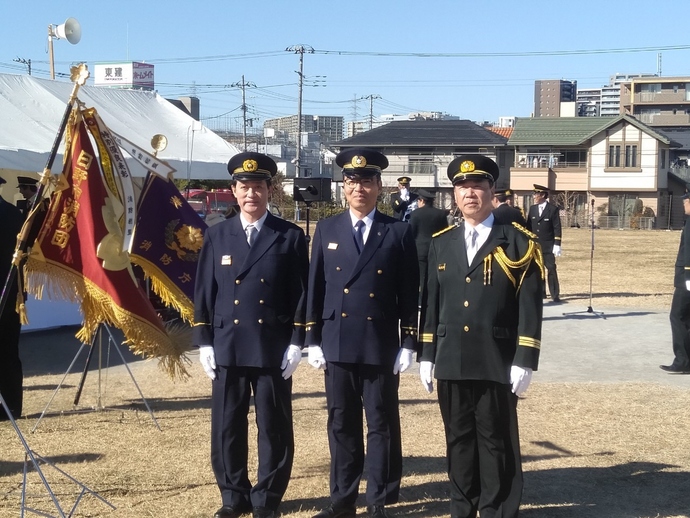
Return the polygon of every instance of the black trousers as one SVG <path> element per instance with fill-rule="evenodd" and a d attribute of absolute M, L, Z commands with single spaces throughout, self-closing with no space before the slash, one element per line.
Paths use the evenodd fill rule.
<path fill-rule="evenodd" d="M 283 380 L 280 369 L 218 366 L 218 379 L 212 382 L 211 456 L 212 466 L 222 497 L 223 505 L 265 507 L 276 510 L 286 490 L 290 478 L 294 455 L 294 442 L 291 399 L 292 379 Z M 253 485 L 249 482 L 247 466 L 248 459 L 248 416 L 250 397 L 253 392 L 258 436 L 258 465 L 257 483 Z"/>
<path fill-rule="evenodd" d="M 547 282 L 551 298 L 555 300 L 560 298 L 560 289 L 557 272 L 556 260 L 554 254 L 551 252 L 548 253 L 544 252 L 543 255 L 545 267 L 547 271 Z M 546 297 L 546 291 L 544 291 L 544 297 Z"/>
<path fill-rule="evenodd" d="M 0 317 L 0 392 L 15 420 L 21 416 L 23 400 L 23 374 L 22 365 L 19 355 L 19 340 L 21 328 L 19 316 L 14 309 L 16 291 L 14 295 L 10 294 L 3 313 Z M 0 404 L 0 421 L 9 419 L 4 409 Z"/>
<path fill-rule="evenodd" d="M 674 356 L 673 365 L 682 368 L 690 368 L 690 292 L 684 287 L 676 287 L 674 290 L 670 312 L 670 318 L 672 337 L 672 341 Z"/>
<path fill-rule="evenodd" d="M 366 501 L 368 505 L 390 505 L 398 502 L 402 467 L 402 453 L 398 396 L 399 376 L 392 373 L 392 366 L 383 366 L 328 362 L 325 377 L 325 384 L 328 412 L 328 433 L 331 461 L 330 480 L 331 500 L 334 505 L 353 506 L 357 500 L 359 485 L 366 463 L 367 480 Z M 363 410 L 366 417 L 367 426 L 366 459 L 363 435 Z"/>
<path fill-rule="evenodd" d="M 448 473 L 451 484 L 451 518 L 475 518 L 478 510 L 482 518 L 517 518 L 522 494 L 523 482 L 517 421 L 517 398 L 511 391 L 510 385 L 478 380 L 438 380 L 438 399 L 446 433 Z"/>

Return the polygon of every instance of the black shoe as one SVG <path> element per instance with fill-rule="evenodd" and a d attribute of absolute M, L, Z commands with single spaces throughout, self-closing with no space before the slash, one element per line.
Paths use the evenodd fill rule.
<path fill-rule="evenodd" d="M 367 507 L 367 512 L 371 518 L 393 518 L 393 515 L 386 511 L 384 505 L 374 505 Z"/>
<path fill-rule="evenodd" d="M 336 506 L 332 504 L 325 509 L 316 514 L 311 518 L 356 518 L 356 508 L 353 506 Z"/>
<path fill-rule="evenodd" d="M 233 506 L 225 505 L 216 511 L 213 518 L 238 518 L 242 515 L 251 512 L 251 507 L 247 504 L 238 504 Z"/>
<path fill-rule="evenodd" d="M 561 301 L 562 300 L 558 297 L 554 297 L 556 298 L 553 298 L 553 303 L 560 303 Z"/>
<path fill-rule="evenodd" d="M 254 507 L 252 513 L 254 518 L 277 518 L 278 516 L 277 512 L 268 508 L 264 507 Z"/>
<path fill-rule="evenodd" d="M 665 371 L 672 374 L 690 374 L 690 368 L 686 368 L 680 367 L 674 364 L 670 364 L 672 365 L 660 365 L 660 368 Z"/>

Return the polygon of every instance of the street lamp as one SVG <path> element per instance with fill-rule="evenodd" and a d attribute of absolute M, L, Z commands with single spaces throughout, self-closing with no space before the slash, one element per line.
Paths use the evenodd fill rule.
<path fill-rule="evenodd" d="M 58 39 L 67 39 L 68 42 L 72 44 L 76 44 L 80 41 L 81 35 L 81 27 L 78 21 L 74 18 L 70 17 L 62 24 L 57 26 L 52 24 L 48 24 L 48 47 L 51 79 L 55 80 L 55 78 L 53 44 L 53 38 Z"/>

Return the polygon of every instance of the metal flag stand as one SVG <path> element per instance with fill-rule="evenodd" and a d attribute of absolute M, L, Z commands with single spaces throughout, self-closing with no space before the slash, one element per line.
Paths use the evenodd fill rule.
<path fill-rule="evenodd" d="M 595 311 L 592 306 L 593 290 L 593 269 L 594 247 L 595 222 L 594 217 L 594 205 L 595 201 L 592 197 L 591 202 L 591 238 L 590 261 L 589 290 L 589 307 L 584 311 L 579 311 L 575 312 L 563 313 L 564 316 L 579 314 L 590 314 L 601 318 L 606 319 L 603 312 Z"/>
<path fill-rule="evenodd" d="M 110 328 L 107 324 L 101 323 L 97 331 L 93 336 L 82 375 L 73 404 L 76 407 L 79 401 L 94 349 L 97 343 L 99 354 L 98 379 L 98 389 L 97 402 L 93 410 L 99 411 L 106 410 L 102 403 L 102 393 L 101 389 L 102 383 L 102 367 L 101 367 L 103 328 L 108 334 L 108 359 L 111 345 L 114 344 L 117 351 L 148 412 L 159 431 L 162 431 L 160 426 L 150 406 L 147 401 L 114 337 Z M 71 371 L 82 351 L 87 344 L 82 343 L 65 373 L 50 398 L 37 421 L 31 430 L 32 434 L 37 428 L 67 377 Z"/>
<path fill-rule="evenodd" d="M 103 502 L 114 510 L 115 506 L 84 484 L 56 466 L 52 463 L 31 450 L 26 440 L 21 432 L 4 399 L 0 396 L 0 402 L 25 451 L 22 485 L 22 489 L 20 511 L 20 517 L 23 518 L 26 511 L 44 516 L 50 517 L 51 516 L 41 511 L 27 507 L 26 496 L 27 477 L 29 472 L 29 461 L 32 465 L 40 479 L 58 513 L 59 518 L 71 517 L 85 494 L 91 494 Z M 50 466 L 80 487 L 81 491 L 74 503 L 68 515 L 65 515 L 40 466 L 40 462 Z"/>

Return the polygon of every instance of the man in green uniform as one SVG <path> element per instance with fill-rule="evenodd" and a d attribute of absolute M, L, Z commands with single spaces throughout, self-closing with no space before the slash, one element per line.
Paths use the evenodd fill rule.
<path fill-rule="evenodd" d="M 517 224 L 497 221 L 492 213 L 493 186 L 500 170 L 494 161 L 481 155 L 464 155 L 454 160 L 448 167 L 448 176 L 454 187 L 455 200 L 464 217 L 463 223 L 436 234 L 431 243 L 428 259 L 427 304 L 421 340 L 423 344 L 420 367 L 421 382 L 430 393 L 433 389 L 434 365 L 438 388 L 438 400 L 446 432 L 448 472 L 451 483 L 451 517 L 456 518 L 475 518 L 478 511 L 483 518 L 512 518 L 518 515 L 523 483 L 517 421 L 517 399 L 528 387 L 533 370 L 537 370 L 540 347 L 543 301 L 543 260 L 535 236 Z"/>

